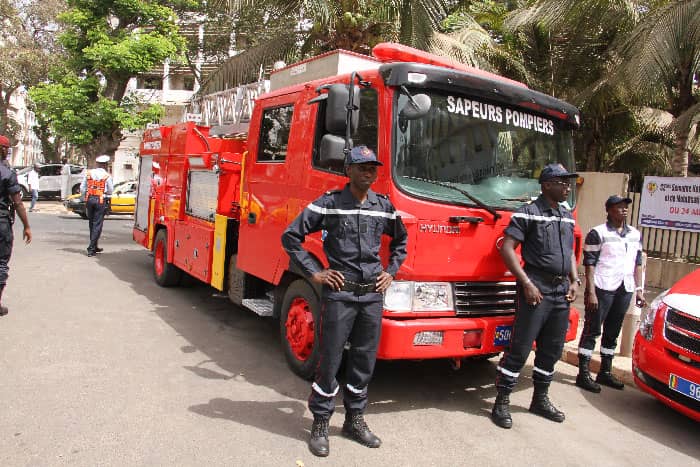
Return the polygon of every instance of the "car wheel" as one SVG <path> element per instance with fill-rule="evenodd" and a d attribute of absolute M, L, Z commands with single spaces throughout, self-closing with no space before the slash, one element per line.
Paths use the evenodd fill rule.
<path fill-rule="evenodd" d="M 300 279 L 291 283 L 285 293 L 281 308 L 280 325 L 281 340 L 287 362 L 294 373 L 307 380 L 312 380 L 320 354 L 319 346 L 320 324 L 320 301 L 311 285 L 304 280 Z"/>
<path fill-rule="evenodd" d="M 182 271 L 169 261 L 168 263 L 167 252 L 167 232 L 164 228 L 158 231 L 155 239 L 153 249 L 153 272 L 154 278 L 157 284 L 163 287 L 169 287 L 178 285 L 182 277 Z"/>
<path fill-rule="evenodd" d="M 87 214 L 84 212 L 77 212 L 77 213 L 82 219 L 87 220 L 88 218 Z"/>
<path fill-rule="evenodd" d="M 71 190 L 71 194 L 79 194 L 80 192 L 80 184 L 77 184 L 73 186 Z"/>

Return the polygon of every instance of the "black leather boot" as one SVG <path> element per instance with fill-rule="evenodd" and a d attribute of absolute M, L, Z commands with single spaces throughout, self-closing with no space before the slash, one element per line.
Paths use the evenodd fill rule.
<path fill-rule="evenodd" d="M 553 421 L 560 423 L 565 420 L 565 414 L 552 405 L 548 397 L 549 382 L 534 382 L 534 391 L 532 401 L 528 411 Z"/>
<path fill-rule="evenodd" d="M 589 370 L 589 366 L 591 358 L 580 354 L 578 355 L 579 361 L 579 372 L 576 379 L 576 385 L 581 388 L 588 391 L 595 393 L 600 393 L 601 389 L 600 385 L 595 382 L 592 378 Z"/>
<path fill-rule="evenodd" d="M 601 356 L 601 367 L 599 372 L 596 378 L 596 382 L 600 384 L 608 386 L 618 390 L 624 390 L 624 383 L 615 377 L 612 373 L 612 364 L 613 356 Z"/>
<path fill-rule="evenodd" d="M 325 457 L 329 455 L 329 447 L 328 434 L 329 420 L 326 418 L 314 416 L 314 420 L 311 429 L 311 433 L 308 446 L 312 454 L 319 457 Z"/>
<path fill-rule="evenodd" d="M 491 418 L 494 424 L 502 428 L 509 429 L 512 427 L 512 419 L 509 408 L 510 400 L 509 401 L 510 392 L 509 390 L 498 388 L 498 392 L 491 414 Z"/>
<path fill-rule="evenodd" d="M 378 448 L 381 444 L 381 440 L 371 432 L 363 418 L 363 414 L 358 412 L 347 412 L 346 415 L 345 421 L 342 428 L 342 434 L 347 437 L 354 440 L 363 445 L 372 448 Z"/>
<path fill-rule="evenodd" d="M 4 316 L 8 314 L 9 312 L 8 308 L 4 306 L 0 305 L 0 316 Z M 1 286 L 0 284 L 0 304 L 1 302 L 2 296 L 5 286 L 3 283 Z"/>

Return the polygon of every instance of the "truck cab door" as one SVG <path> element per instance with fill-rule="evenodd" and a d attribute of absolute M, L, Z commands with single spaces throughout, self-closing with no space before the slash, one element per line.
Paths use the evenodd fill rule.
<path fill-rule="evenodd" d="M 269 282 L 275 282 L 282 257 L 286 258 L 286 254 L 282 249 L 280 238 L 288 223 L 288 204 L 290 196 L 289 173 L 291 164 L 288 158 L 288 148 L 293 131 L 304 133 L 302 128 L 293 130 L 294 105 L 293 96 L 285 95 L 256 104 L 262 108 L 251 123 L 249 135 L 249 150 L 245 163 L 243 179 L 242 205 L 237 266 L 246 272 Z"/>

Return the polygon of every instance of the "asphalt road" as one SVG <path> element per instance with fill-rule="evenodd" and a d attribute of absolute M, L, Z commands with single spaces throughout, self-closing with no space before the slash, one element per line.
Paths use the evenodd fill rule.
<path fill-rule="evenodd" d="M 87 223 L 74 215 L 53 212 L 40 202 L 40 212 L 30 214 L 35 240 L 29 247 L 16 240 L 9 282 L 3 302 L 11 312 L 0 321 L 0 466 L 112 465 L 117 466 L 319 465 L 366 466 L 553 465 L 610 466 L 635 465 L 700 465 L 699 426 L 631 387 L 622 392 L 607 390 L 598 395 L 584 393 L 573 384 L 577 369 L 560 361 L 551 399 L 568 415 L 564 424 L 555 424 L 527 412 L 531 390 L 531 366 L 526 367 L 513 398 L 514 429 L 507 431 L 493 426 L 488 417 L 494 394 L 495 361 L 476 361 L 454 372 L 446 362 L 379 362 L 371 388 L 367 422 L 385 443 L 378 449 L 367 449 L 340 436 L 343 404 L 331 422 L 331 457 L 315 459 L 305 447 L 312 416 L 305 407 L 310 385 L 288 371 L 279 345 L 278 324 L 231 305 L 208 287 L 192 281 L 176 289 L 162 289 L 152 281 L 149 253 L 131 241 L 131 218 L 108 217 L 101 243 L 106 252 L 94 258 L 86 257 Z"/>

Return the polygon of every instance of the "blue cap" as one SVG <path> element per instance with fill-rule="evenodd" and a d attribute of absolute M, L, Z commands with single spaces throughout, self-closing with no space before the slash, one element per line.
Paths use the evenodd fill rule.
<path fill-rule="evenodd" d="M 566 168 L 562 164 L 558 163 L 549 164 L 544 167 L 541 172 L 539 178 L 540 183 L 556 178 L 574 178 L 578 177 L 578 174 L 573 172 L 568 172 Z"/>
<path fill-rule="evenodd" d="M 345 161 L 345 165 L 368 163 L 376 165 L 384 165 L 378 161 L 375 153 L 371 149 L 364 145 L 360 145 L 353 148 L 347 156 Z"/>
<path fill-rule="evenodd" d="M 610 208 L 610 207 L 623 202 L 629 205 L 630 204 L 632 203 L 632 199 L 628 197 L 623 197 L 616 195 L 612 195 L 606 200 L 605 205 L 606 210 Z"/>

